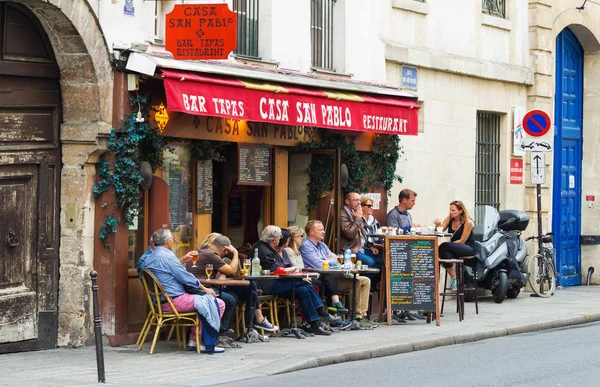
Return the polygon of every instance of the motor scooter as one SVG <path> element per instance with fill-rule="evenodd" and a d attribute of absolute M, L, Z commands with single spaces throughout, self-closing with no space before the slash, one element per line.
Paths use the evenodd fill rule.
<path fill-rule="evenodd" d="M 502 303 L 507 295 L 508 283 L 509 256 L 505 232 L 498 228 L 500 217 L 499 212 L 492 206 L 477 206 L 475 211 L 476 217 L 475 225 L 472 232 L 476 247 L 477 257 L 476 271 L 477 273 L 477 285 L 482 288 L 491 290 L 495 303 Z M 467 285 L 474 282 L 472 267 L 466 267 L 466 274 L 465 278 Z M 474 291 L 465 291 L 465 301 L 471 301 L 474 297 Z"/>
<path fill-rule="evenodd" d="M 507 298 L 516 298 L 519 294 L 521 290 L 527 284 L 527 272 L 526 263 L 528 254 L 527 250 L 527 246 L 521 232 L 526 230 L 530 218 L 525 212 L 518 210 L 503 210 L 499 212 L 500 220 L 497 228 L 505 232 L 507 246 L 509 256 L 516 265 L 509 265 L 508 276 L 508 281 Z"/>

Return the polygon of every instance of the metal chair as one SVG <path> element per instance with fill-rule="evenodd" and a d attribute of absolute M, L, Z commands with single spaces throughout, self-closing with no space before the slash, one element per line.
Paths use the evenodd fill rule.
<path fill-rule="evenodd" d="M 169 333 L 168 341 L 175 329 L 178 346 L 185 346 L 185 327 L 194 327 L 198 354 L 200 351 L 200 320 L 197 312 L 178 312 L 171 299 L 166 293 L 160 283 L 152 273 L 146 269 L 142 269 L 142 280 L 150 310 L 143 329 L 140 335 L 138 349 L 141 350 L 148 334 L 151 328 L 155 326 L 155 332 L 149 354 L 153 354 L 156 342 L 158 339 L 160 329 L 164 326 L 171 324 L 171 329 Z M 162 311 L 161 304 L 168 303 L 173 312 L 169 313 Z"/>

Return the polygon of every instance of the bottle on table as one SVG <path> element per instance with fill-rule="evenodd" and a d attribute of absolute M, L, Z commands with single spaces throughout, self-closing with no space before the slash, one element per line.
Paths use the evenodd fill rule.
<path fill-rule="evenodd" d="M 258 249 L 256 248 L 254 253 L 254 257 L 252 258 L 251 275 L 252 276 L 260 276 L 261 274 L 261 269 L 260 260 L 258 256 Z"/>
<path fill-rule="evenodd" d="M 344 252 L 344 269 L 349 269 L 352 267 L 352 263 L 351 259 L 352 255 L 351 251 L 349 247 L 346 247 L 345 251 Z"/>

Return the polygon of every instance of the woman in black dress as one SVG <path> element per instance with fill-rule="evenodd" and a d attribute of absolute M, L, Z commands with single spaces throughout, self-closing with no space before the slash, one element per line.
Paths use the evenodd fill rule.
<path fill-rule="evenodd" d="M 475 223 L 470 218 L 466 209 L 462 201 L 454 201 L 450 203 L 449 214 L 442 223 L 438 218 L 434 221 L 437 227 L 441 226 L 446 231 L 453 234 L 450 242 L 444 242 L 439 247 L 439 255 L 440 259 L 451 259 L 468 256 L 475 256 L 475 242 L 473 238 L 472 231 Z M 452 264 L 443 264 L 452 279 L 450 287 L 454 290 L 456 289 L 456 275 L 455 270 Z M 472 260 L 474 264 L 477 262 L 473 259 L 465 260 L 465 264 L 470 265 Z"/>

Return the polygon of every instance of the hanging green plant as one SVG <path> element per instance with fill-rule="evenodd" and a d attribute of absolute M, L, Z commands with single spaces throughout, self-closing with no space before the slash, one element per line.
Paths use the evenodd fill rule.
<path fill-rule="evenodd" d="M 108 152 L 114 155 L 114 161 L 110 162 L 103 155 L 98 164 L 98 180 L 92 189 L 94 198 L 96 198 L 113 187 L 115 192 L 115 203 L 101 203 L 104 208 L 112 206 L 113 210 L 112 214 L 107 215 L 107 219 L 100 228 L 99 237 L 106 248 L 112 248 L 106 241 L 110 233 L 116 232 L 116 225 L 125 222 L 129 225 L 133 225 L 142 208 L 141 200 L 143 179 L 140 173 L 140 162 L 147 161 L 154 171 L 163 164 L 163 152 L 166 148 L 167 138 L 160 135 L 157 127 L 149 122 L 149 112 L 156 110 L 148 106 L 148 98 L 144 96 L 130 97 L 130 104 L 133 109 L 122 121 L 121 128 L 111 130 L 108 145 Z M 122 215 L 116 215 L 120 209 Z"/>
<path fill-rule="evenodd" d="M 225 161 L 223 150 L 230 143 L 224 141 L 202 140 L 196 139 L 198 140 L 191 140 L 190 143 L 191 158 L 201 161 L 206 161 L 211 160 L 215 162 L 220 162 Z"/>
<path fill-rule="evenodd" d="M 395 180 L 401 182 L 403 178 L 395 173 L 398 158 L 404 153 L 400 145 L 400 137 L 393 135 L 377 135 L 374 140 L 372 152 L 360 152 L 356 150 L 355 143 L 356 137 L 350 137 L 332 132 L 324 129 L 315 129 L 319 132 L 319 136 L 313 136 L 311 141 L 299 144 L 292 149 L 298 151 L 307 151 L 317 149 L 341 149 L 341 162 L 347 166 L 349 171 L 348 185 L 344 188 L 344 192 L 365 192 L 371 187 L 384 187 L 389 192 Z M 308 207 L 317 206 L 319 199 L 333 189 L 333 176 L 334 160 L 332 155 L 313 154 L 307 172 L 309 176 L 308 192 Z M 315 139 L 320 137 L 320 141 Z"/>

